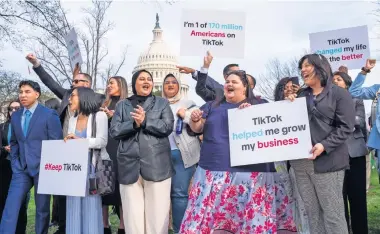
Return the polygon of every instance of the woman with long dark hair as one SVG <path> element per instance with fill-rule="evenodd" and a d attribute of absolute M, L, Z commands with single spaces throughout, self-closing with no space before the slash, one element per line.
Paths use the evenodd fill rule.
<path fill-rule="evenodd" d="M 9 156 L 10 150 L 11 126 L 10 122 L 12 114 L 17 111 L 21 108 L 21 103 L 17 100 L 15 100 L 10 102 L 7 108 L 7 117 L 6 122 L 0 124 L 0 138 L 1 142 L 0 163 L 0 216 L 1 217 L 4 209 L 12 176 L 12 171 L 11 164 Z M 19 212 L 18 221 L 17 223 L 16 234 L 25 234 L 26 230 L 27 222 L 27 207 L 26 203 L 29 199 L 27 197 L 24 203 L 23 203 Z"/>
<path fill-rule="evenodd" d="M 128 89 L 126 79 L 120 76 L 113 76 L 108 79 L 107 84 L 106 94 L 106 99 L 103 104 L 101 108 L 107 115 L 109 122 L 109 127 L 116 107 L 116 105 L 118 102 L 127 98 L 128 96 Z M 117 180 L 116 180 L 114 193 L 108 195 L 102 196 L 103 212 L 104 234 L 111 234 L 112 231 L 109 225 L 109 215 L 108 206 L 114 206 L 120 221 L 119 223 L 118 234 L 125 234 L 124 226 L 123 213 L 122 209 L 119 184 Z M 106 149 L 112 160 L 114 164 L 115 173 L 117 179 L 117 149 L 120 141 L 115 140 L 109 135 Z"/>
<path fill-rule="evenodd" d="M 63 139 L 68 140 L 72 140 L 84 138 L 89 139 L 89 148 L 100 150 L 100 154 L 101 160 L 108 160 L 110 159 L 106 149 L 108 138 L 108 120 L 107 116 L 103 111 L 99 111 L 100 104 L 96 98 L 94 91 L 89 88 L 79 87 L 74 89 L 70 97 L 69 103 L 71 111 L 76 114 L 70 118 L 69 122 L 68 135 Z M 79 197 L 67 196 L 66 225 L 66 233 L 75 234 L 103 234 L 104 229 L 102 219 L 102 207 L 100 195 L 96 194 L 95 195 L 89 194 L 89 188 L 85 197 Z M 95 172 L 96 158 L 94 153 L 89 153 L 89 163 L 88 178 L 96 178 Z M 92 124 L 93 118 L 95 118 L 96 130 L 94 138 L 92 135 Z M 89 185 L 89 179 L 87 182 L 87 188 Z"/>
<path fill-rule="evenodd" d="M 342 193 L 345 170 L 349 168 L 349 155 L 347 146 L 345 143 L 351 134 L 354 128 L 355 114 L 353 101 L 349 93 L 344 89 L 337 86 L 332 83 L 333 76 L 329 62 L 323 55 L 313 54 L 309 54 L 302 57 L 299 62 L 299 68 L 306 88 L 299 92 L 298 97 L 306 97 L 309 119 L 311 138 L 313 146 L 311 150 L 312 157 L 308 159 L 294 160 L 290 162 L 291 166 L 295 172 L 297 185 L 301 196 L 304 202 L 308 217 L 311 233 L 320 234 L 329 233 L 344 234 L 348 233 L 347 225 L 344 214 L 344 206 Z M 288 100 L 293 100 L 297 95 L 293 94 L 288 96 Z"/>
<path fill-rule="evenodd" d="M 120 101 L 116 106 L 116 110 L 113 116 L 110 129 L 110 135 L 116 140 L 120 141 L 117 157 L 118 165 L 118 179 L 120 184 L 120 188 L 126 233 L 141 234 L 147 233 L 164 234 L 168 232 L 170 201 L 171 178 L 174 174 L 174 170 L 171 159 L 171 150 L 168 136 L 172 133 L 174 118 L 168 100 L 152 95 L 153 79 L 151 73 L 145 70 L 139 70 L 132 75 L 132 87 L 133 95 L 124 100 Z"/>
<path fill-rule="evenodd" d="M 343 196 L 345 207 L 346 220 L 348 228 L 352 227 L 353 234 L 366 234 L 368 231 L 366 189 L 366 156 L 368 152 L 366 144 L 367 134 L 366 124 L 365 117 L 366 119 L 364 104 L 363 100 L 354 98 L 353 101 L 356 113 L 355 120 L 355 128 L 354 132 L 347 141 L 349 155 L 350 169 L 346 171 L 343 190 Z M 333 80 L 334 84 L 347 90 L 349 89 L 352 83 L 351 77 L 346 72 L 335 72 Z"/>
<path fill-rule="evenodd" d="M 192 112 L 190 124 L 192 130 L 198 133 L 203 132 L 203 142 L 201 148 L 199 165 L 195 172 L 189 197 L 188 206 L 181 226 L 180 233 L 219 233 L 223 230 L 232 233 L 280 233 L 284 231 L 296 232 L 295 224 L 293 220 L 290 203 L 283 184 L 279 182 L 274 163 L 267 163 L 235 167 L 231 167 L 230 162 L 229 134 L 228 123 L 228 109 L 243 108 L 262 103 L 254 96 L 245 71 L 237 71 L 230 71 L 227 75 L 224 87 L 224 97 L 218 100 L 209 102 L 200 108 Z M 199 79 L 206 79 L 208 70 L 213 57 L 209 54 L 204 58 L 204 64 L 199 73 Z"/>
<path fill-rule="evenodd" d="M 277 162 L 275 163 L 277 171 L 279 171 L 280 176 L 282 176 L 286 186 L 290 192 L 295 202 L 295 207 L 293 215 L 295 221 L 297 225 L 297 230 L 298 234 L 306 234 L 310 233 L 307 215 L 304 207 L 304 203 L 300 195 L 296 184 L 296 180 L 294 170 L 290 165 L 289 161 L 284 162 Z M 299 89 L 298 81 L 298 77 L 283 77 L 277 84 L 274 91 L 274 97 L 275 101 L 282 101 L 286 99 L 290 95 L 297 93 Z"/>

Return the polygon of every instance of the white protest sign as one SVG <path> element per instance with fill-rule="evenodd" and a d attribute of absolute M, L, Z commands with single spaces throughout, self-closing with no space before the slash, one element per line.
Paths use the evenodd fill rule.
<path fill-rule="evenodd" d="M 51 140 L 42 142 L 42 147 L 40 169 L 38 189 L 38 194 L 46 194 L 70 196 L 78 196 L 83 197 L 86 195 L 89 158 L 89 143 L 87 139 L 78 139 L 74 140 L 68 140 L 66 143 L 62 140 Z"/>
<path fill-rule="evenodd" d="M 210 50 L 214 57 L 240 58 L 244 58 L 245 46 L 245 32 L 246 14 L 243 12 L 214 11 L 194 10 L 183 10 L 181 22 L 181 39 L 180 52 L 181 56 L 204 56 L 207 50 Z"/>
<path fill-rule="evenodd" d="M 238 166 L 298 159 L 311 157 L 310 152 L 312 148 L 307 109 L 305 98 L 297 98 L 294 102 L 284 101 L 269 103 L 262 105 L 256 105 L 243 109 L 232 109 L 228 110 L 229 137 L 231 166 Z"/>
<path fill-rule="evenodd" d="M 361 69 L 365 65 L 366 61 L 370 56 L 369 40 L 368 35 L 368 30 L 367 26 L 361 26 L 357 27 L 347 28 L 337 30 L 314 33 L 309 34 L 311 52 L 324 55 L 329 61 L 333 70 L 334 71 L 338 70 L 339 66 L 346 65 L 350 69 Z"/>
<path fill-rule="evenodd" d="M 70 63 L 73 70 L 78 62 L 80 66 L 83 62 L 82 58 L 78 41 L 77 36 L 77 35 L 74 28 L 72 28 L 69 33 L 65 36 L 65 40 L 67 47 L 69 55 Z"/>

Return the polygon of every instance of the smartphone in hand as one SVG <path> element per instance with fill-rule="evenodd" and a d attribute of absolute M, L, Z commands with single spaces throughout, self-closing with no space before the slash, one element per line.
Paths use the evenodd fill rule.
<path fill-rule="evenodd" d="M 297 77 L 290 77 L 291 82 L 292 80 L 293 86 L 294 84 L 298 86 L 300 85 L 299 80 L 299 78 Z"/>

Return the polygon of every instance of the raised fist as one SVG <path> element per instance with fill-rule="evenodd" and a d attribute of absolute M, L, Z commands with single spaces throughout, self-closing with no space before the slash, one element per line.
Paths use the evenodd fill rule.
<path fill-rule="evenodd" d="M 26 58 L 30 63 L 34 66 L 38 65 L 38 61 L 35 55 L 31 53 L 27 55 Z"/>

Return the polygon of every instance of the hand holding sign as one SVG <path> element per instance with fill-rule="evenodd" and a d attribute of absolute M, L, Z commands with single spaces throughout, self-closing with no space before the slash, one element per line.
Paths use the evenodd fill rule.
<path fill-rule="evenodd" d="M 211 51 L 207 51 L 207 54 L 204 58 L 204 62 L 203 67 L 205 68 L 209 68 L 211 63 L 213 59 L 213 57 L 210 52 Z"/>
<path fill-rule="evenodd" d="M 80 68 L 80 64 L 78 63 L 77 62 L 73 71 L 73 77 L 74 77 L 79 74 L 81 69 Z"/>
<path fill-rule="evenodd" d="M 296 100 L 297 96 L 297 94 L 292 94 L 288 95 L 285 99 L 291 101 L 292 102 Z"/>
<path fill-rule="evenodd" d="M 249 103 L 242 103 L 239 107 L 239 109 L 243 109 L 251 106 L 251 104 Z"/>
<path fill-rule="evenodd" d="M 317 143 L 312 149 L 310 153 L 314 154 L 311 156 L 313 157 L 308 158 L 313 160 L 317 157 L 321 155 L 324 150 L 324 146 L 320 143 Z"/>

